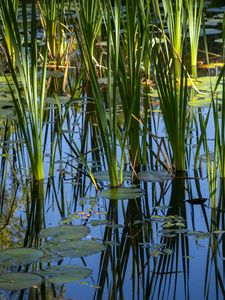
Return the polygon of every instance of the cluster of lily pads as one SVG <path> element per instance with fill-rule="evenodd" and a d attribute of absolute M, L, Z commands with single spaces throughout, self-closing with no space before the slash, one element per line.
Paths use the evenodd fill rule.
<path fill-rule="evenodd" d="M 0 266 L 7 268 L 13 268 L 13 272 L 8 271 L 0 273 L 0 289 L 9 290 L 19 290 L 35 286 L 39 286 L 45 280 L 50 283 L 59 284 L 81 280 L 88 277 L 92 274 L 92 270 L 88 267 L 76 265 L 69 265 L 55 264 L 64 257 L 75 258 L 79 258 L 95 254 L 103 250 L 104 248 L 103 244 L 93 239 L 88 238 L 82 239 L 89 234 L 89 230 L 86 226 L 72 225 L 64 225 L 61 226 L 43 229 L 40 234 L 40 237 L 43 241 L 42 249 L 20 247 L 22 248 L 13 248 L 0 251 Z M 15 267 L 23 267 L 36 263 L 36 272 L 27 272 L 21 271 L 15 272 Z M 42 267 L 39 269 L 37 263 L 43 263 L 39 265 L 43 266 L 45 262 L 48 262 L 48 266 L 44 268 Z M 49 267 L 51 261 L 53 265 Z"/>

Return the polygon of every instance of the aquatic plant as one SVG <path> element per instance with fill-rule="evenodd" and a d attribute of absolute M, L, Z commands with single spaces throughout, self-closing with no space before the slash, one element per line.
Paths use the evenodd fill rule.
<path fill-rule="evenodd" d="M 45 34 L 48 38 L 47 39 L 48 49 L 48 53 L 51 65 L 59 67 L 64 65 L 66 61 L 66 56 L 67 56 L 66 52 L 68 47 L 69 41 L 67 34 L 69 30 L 66 23 L 66 17 L 65 13 L 67 8 L 67 13 L 69 13 L 69 2 L 66 6 L 66 1 L 52 0 L 48 1 L 44 0 L 40 0 L 38 3 L 40 11 L 40 19 L 45 32 Z"/>
<path fill-rule="evenodd" d="M 0 3 L 1 14 L 1 18 L 4 19 L 5 25 L 1 31 L 3 38 L 8 61 L 8 66 L 10 70 L 13 82 L 13 87 L 8 80 L 8 82 L 15 109 L 16 114 L 20 130 L 25 141 L 30 162 L 33 178 L 36 182 L 44 178 L 43 154 L 42 147 L 42 134 L 44 110 L 44 102 L 46 83 L 47 45 L 43 49 L 43 66 L 41 70 L 40 80 L 38 79 L 38 64 L 37 33 L 36 16 L 36 6 L 35 2 L 32 2 L 31 18 L 31 29 L 30 39 L 29 41 L 28 29 L 29 31 L 28 22 L 27 4 L 25 0 L 22 0 L 22 25 L 24 34 L 22 39 L 16 19 L 16 12 L 12 2 L 12 0 L 5 0 Z M 17 70 L 15 70 L 14 65 L 6 39 L 9 34 L 11 43 L 16 59 Z M 7 36 L 5 33 L 4 28 L 7 28 Z"/>
<path fill-rule="evenodd" d="M 185 155 L 185 140 L 187 121 L 188 123 L 187 114 L 188 90 L 187 83 L 187 72 L 182 62 L 180 64 L 179 78 L 176 77 L 177 73 L 177 57 L 173 57 L 173 50 L 169 52 L 164 51 L 161 43 L 154 48 L 156 48 L 153 54 L 155 71 L 160 102 L 160 108 L 161 108 L 166 129 L 173 154 L 173 161 L 176 172 L 186 170 Z M 164 42 L 168 45 L 164 35 Z"/>
<path fill-rule="evenodd" d="M 7 22 L 8 21 L 3 18 L 1 18 L 3 28 L 4 32 L 5 43 L 7 44 L 8 51 L 14 67 L 16 66 L 16 59 L 14 51 L 14 48 L 11 41 L 10 34 L 9 30 L 8 29 Z M 11 1 L 6 1 L 6 4 L 8 7 L 9 10 L 11 4 L 15 13 L 15 17 L 17 18 L 18 12 L 19 0 L 13 0 L 10 2 Z"/>
<path fill-rule="evenodd" d="M 184 42 L 186 38 L 186 33 L 187 21 L 186 10 L 184 5 L 183 0 L 163 0 L 162 2 L 165 15 L 165 19 L 167 24 L 170 41 L 172 45 L 173 51 L 173 56 L 175 60 L 175 73 L 176 77 L 180 77 L 181 67 L 181 60 L 180 60 L 183 55 Z M 156 8 L 159 4 L 155 4 Z M 159 16 L 161 19 L 161 16 L 159 12 Z M 158 12 L 160 11 L 158 7 Z"/>
<path fill-rule="evenodd" d="M 117 99 L 113 98 L 113 103 L 109 103 L 109 113 L 106 115 L 106 108 L 103 93 L 98 82 L 98 75 L 96 67 L 96 61 L 92 54 L 94 50 L 92 44 L 95 40 L 97 34 L 103 17 L 100 2 L 96 0 L 94 5 L 95 13 L 95 22 L 90 23 L 89 19 L 85 18 L 88 16 L 88 11 L 92 16 L 94 12 L 88 10 L 92 9 L 91 1 L 84 3 L 83 1 L 79 2 L 76 2 L 78 21 L 78 28 L 79 30 L 77 34 L 78 43 L 80 47 L 81 54 L 84 61 L 86 71 L 91 83 L 92 93 L 96 109 L 97 118 L 108 167 L 110 178 L 110 183 L 113 188 L 118 186 L 117 156 L 117 142 L 116 138 L 117 134 L 117 116 L 116 112 L 117 106 Z M 108 80 L 110 86 L 112 84 L 111 67 L 109 64 L 108 69 Z M 119 19 L 119 10 L 115 2 L 115 13 Z M 107 34 L 109 46 L 111 49 L 111 38 L 109 34 Z M 119 28 L 117 28 L 116 34 L 119 39 L 120 34 Z M 85 16 L 81 8 L 85 5 L 86 11 Z M 110 97 L 111 100 L 111 89 L 109 88 Z M 118 67 L 118 63 L 114 67 Z M 108 14 L 107 13 L 109 19 L 109 12 Z"/>
<path fill-rule="evenodd" d="M 191 72 L 193 77 L 197 77 L 197 62 L 198 48 L 200 32 L 202 19 L 203 12 L 204 0 L 197 1 L 193 0 L 185 0 L 185 4 L 187 11 L 188 22 L 189 34 L 190 43 L 191 57 Z"/>
<path fill-rule="evenodd" d="M 128 145 L 129 151 L 129 158 L 134 168 L 139 168 L 142 162 L 142 157 L 146 157 L 146 135 L 143 139 L 144 148 L 141 154 L 140 139 L 140 126 L 134 121 L 134 117 L 139 120 L 142 107 L 142 96 L 144 99 L 145 103 L 148 103 L 143 93 L 142 79 L 146 79 L 144 72 L 146 71 L 147 77 L 149 73 L 149 70 L 143 70 L 143 62 L 149 61 L 149 53 L 151 53 L 152 45 L 152 37 L 151 33 L 149 34 L 148 26 L 150 21 L 150 4 L 143 1 L 136 2 L 134 1 L 126 1 L 125 5 L 126 13 L 125 20 L 122 20 L 123 35 L 121 37 L 121 42 L 119 46 L 119 64 L 118 75 L 119 97 L 122 105 L 124 118 L 124 130 L 125 130 L 122 150 L 125 145 Z M 148 105 L 146 104 L 143 109 L 145 124 L 147 124 L 147 113 Z M 149 65 L 147 62 L 147 68 Z"/>
<path fill-rule="evenodd" d="M 218 155 L 218 159 L 220 168 L 220 176 L 225 179 L 225 67 L 224 65 L 218 77 L 212 96 L 213 96 L 213 110 L 214 114 L 215 134 L 215 154 Z M 223 61 L 225 61 L 225 16 L 224 14 L 223 23 L 222 39 L 223 41 Z M 216 92 L 219 88 L 219 84 L 220 86 L 222 82 L 222 101 L 219 101 L 216 97 Z M 219 114 L 221 114 L 220 118 Z"/>

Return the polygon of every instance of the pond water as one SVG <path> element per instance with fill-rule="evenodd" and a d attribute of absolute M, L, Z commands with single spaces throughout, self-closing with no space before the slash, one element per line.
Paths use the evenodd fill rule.
<path fill-rule="evenodd" d="M 49 169 L 54 167 L 53 176 L 46 176 L 43 182 L 33 183 L 27 165 L 27 148 L 16 125 L 12 107 L 6 107 L 7 96 L 0 112 L 2 116 L 0 137 L 2 153 L 0 157 L 1 168 L 0 189 L 0 299 L 153 299 L 225 299 L 225 181 L 217 177 L 217 173 L 212 162 L 210 173 L 207 169 L 207 160 L 202 146 L 198 163 L 198 169 L 194 171 L 194 158 L 201 116 L 206 117 L 208 110 L 208 97 L 200 108 L 199 99 L 190 105 L 196 117 L 196 123 L 190 130 L 187 146 L 187 158 L 189 169 L 175 177 L 161 170 L 151 172 L 153 159 L 149 153 L 149 164 L 146 169 L 136 173 L 130 164 L 125 165 L 126 170 L 124 184 L 126 189 L 106 191 L 110 186 L 101 138 L 97 134 L 98 126 L 93 102 L 89 101 L 88 92 L 84 91 L 84 99 L 73 102 L 62 129 L 63 134 L 54 153 L 53 145 L 62 120 L 68 98 L 48 97 L 44 130 L 44 152 L 45 174 L 49 174 Z M 221 61 L 220 32 L 212 31 L 221 29 L 221 15 L 225 8 L 217 7 L 207 11 L 206 25 L 213 29 L 210 33 L 210 52 L 214 52 L 210 58 L 213 63 Z M 155 101 L 151 108 L 152 117 L 150 126 L 155 135 L 162 137 L 162 148 L 167 156 L 169 150 L 164 123 L 158 104 L 158 96 L 154 88 L 150 93 L 151 101 Z M 49 86 L 56 87 L 63 85 L 63 72 L 48 74 Z M 209 118 L 207 137 L 209 144 L 209 152 L 213 151 L 214 128 L 212 113 Z M 209 80 L 200 76 L 197 87 L 201 90 L 209 90 Z M 99 188 L 98 193 L 87 171 L 87 165 L 93 171 Z M 221 70 L 221 66 L 215 64 L 210 72 L 216 74 Z M 3 96 L 7 83 L 2 79 L 0 90 Z M 157 145 L 149 138 L 153 148 L 157 153 Z M 79 155 L 77 149 L 81 149 L 85 157 Z M 198 72 L 205 76 L 203 67 Z M 122 151 L 118 145 L 118 153 Z M 127 148 L 125 154 L 129 157 Z"/>

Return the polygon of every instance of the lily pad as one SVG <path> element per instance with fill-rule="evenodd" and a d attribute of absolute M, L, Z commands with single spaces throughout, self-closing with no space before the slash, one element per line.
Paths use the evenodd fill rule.
<path fill-rule="evenodd" d="M 194 97 L 196 98 L 192 98 L 191 101 L 188 102 L 189 106 L 196 107 L 206 107 L 210 106 L 211 100 L 211 99 L 206 97 L 201 99 L 202 98 Z"/>
<path fill-rule="evenodd" d="M 64 266 L 60 265 L 62 266 L 56 266 L 49 268 L 42 272 L 40 273 L 44 276 L 45 276 L 48 281 L 55 284 L 59 284 L 71 282 L 78 281 L 82 280 L 88 277 L 92 274 L 92 270 L 90 268 L 78 266 L 79 265 L 68 265 Z"/>
<path fill-rule="evenodd" d="M 90 230 L 87 227 L 79 225 L 64 225 L 55 227 L 47 228 L 46 228 L 41 231 L 40 236 L 43 238 L 52 237 L 52 238 L 55 242 L 59 242 L 65 240 L 79 240 L 79 239 L 88 235 Z"/>
<path fill-rule="evenodd" d="M 150 170 L 146 171 L 139 172 L 137 175 L 137 178 L 142 181 L 149 182 L 162 182 L 167 181 L 173 178 L 172 177 L 167 171 L 154 170 L 156 171 Z"/>
<path fill-rule="evenodd" d="M 32 287 L 33 286 L 39 286 L 42 282 L 42 278 L 40 275 L 31 273 L 26 273 L 12 272 L 8 272 L 10 273 L 1 274 L 0 277 L 0 289 L 7 290 L 20 290 Z"/>
<path fill-rule="evenodd" d="M 12 266 L 25 265 L 33 263 L 39 260 L 44 254 L 42 250 L 31 248 L 12 248 L 8 249 L 0 251 L 0 265 L 7 266 Z"/>
<path fill-rule="evenodd" d="M 201 154 L 203 155 L 199 155 L 198 159 L 202 162 L 207 162 L 207 154 Z M 210 162 L 213 162 L 215 157 L 215 155 L 212 151 L 210 154 L 209 152 L 209 158 Z"/>
<path fill-rule="evenodd" d="M 96 241 L 91 239 L 92 240 L 83 240 L 71 241 L 63 242 L 56 244 L 51 247 L 51 251 L 60 256 L 67 257 L 72 257 L 74 258 L 83 257 L 95 254 L 103 250 L 104 246 L 100 243 Z"/>
<path fill-rule="evenodd" d="M 92 172 L 94 173 L 92 174 L 95 178 L 96 180 L 103 181 L 110 181 L 109 172 L 107 171 L 100 171 L 96 172 Z M 124 171 L 123 174 L 123 179 L 126 180 L 130 180 L 132 176 L 132 173 L 129 171 Z M 120 174 L 118 171 L 118 176 L 120 176 Z"/>
<path fill-rule="evenodd" d="M 105 198 L 113 200 L 135 199 L 141 197 L 143 194 L 143 190 L 142 190 L 138 188 L 127 188 L 123 187 L 125 188 L 113 188 L 101 191 L 99 195 L 100 195 L 101 198 Z"/>
<path fill-rule="evenodd" d="M 193 199 L 184 200 L 187 202 L 193 205 L 199 205 L 204 203 L 207 199 L 208 198 L 191 198 Z"/>
<path fill-rule="evenodd" d="M 66 104 L 71 98 L 68 96 L 60 96 L 56 98 L 54 97 L 49 97 L 45 99 L 45 103 L 50 104 L 55 104 L 53 105 L 62 104 Z"/>
<path fill-rule="evenodd" d="M 55 78 L 62 78 L 64 76 L 64 72 L 58 71 L 60 70 L 54 70 L 56 71 L 51 71 L 49 72 L 50 76 L 54 77 Z"/>

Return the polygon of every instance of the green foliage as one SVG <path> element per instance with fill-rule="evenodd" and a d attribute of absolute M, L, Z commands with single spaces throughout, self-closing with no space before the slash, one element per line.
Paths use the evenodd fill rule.
<path fill-rule="evenodd" d="M 185 4 L 187 11 L 188 20 L 189 34 L 190 41 L 191 55 L 191 68 L 193 77 L 197 77 L 197 62 L 198 46 L 200 33 L 202 18 L 203 12 L 204 0 L 198 0 L 200 1 L 192 0 L 185 0 Z"/>
<path fill-rule="evenodd" d="M 186 170 L 185 155 L 185 140 L 187 121 L 187 108 L 188 96 L 187 77 L 187 73 L 182 62 L 180 62 L 180 72 L 179 70 L 180 77 L 177 79 L 177 57 L 173 57 L 173 50 L 170 52 L 164 52 L 162 43 L 159 43 L 156 47 L 153 57 L 154 57 L 154 64 L 156 76 L 158 93 L 159 93 L 160 104 L 166 129 L 173 153 L 173 160 L 176 171 L 182 171 Z M 164 42 L 167 43 L 165 37 L 164 35 Z"/>
<path fill-rule="evenodd" d="M 42 149 L 42 135 L 44 108 L 44 102 L 46 82 L 47 47 L 47 46 L 44 47 L 43 56 L 44 58 L 40 81 L 38 78 L 38 60 L 37 39 L 36 16 L 36 7 L 35 2 L 32 2 L 31 21 L 31 31 L 30 42 L 28 39 L 28 29 L 29 31 L 28 23 L 27 4 L 25 0 L 22 0 L 22 23 L 24 35 L 22 40 L 17 23 L 16 16 L 16 11 L 11 0 L 3 0 L 0 5 L 1 13 L 1 18 L 4 19 L 5 25 L 2 32 L 4 42 L 8 61 L 8 64 L 14 84 L 13 88 L 9 82 L 9 85 L 18 121 L 19 127 L 25 140 L 27 148 L 33 176 L 34 180 L 42 180 L 44 177 L 43 156 Z M 14 63 L 6 40 L 9 35 L 15 56 L 17 69 L 14 68 Z M 7 35 L 4 29 L 4 28 L 7 28 Z"/>

